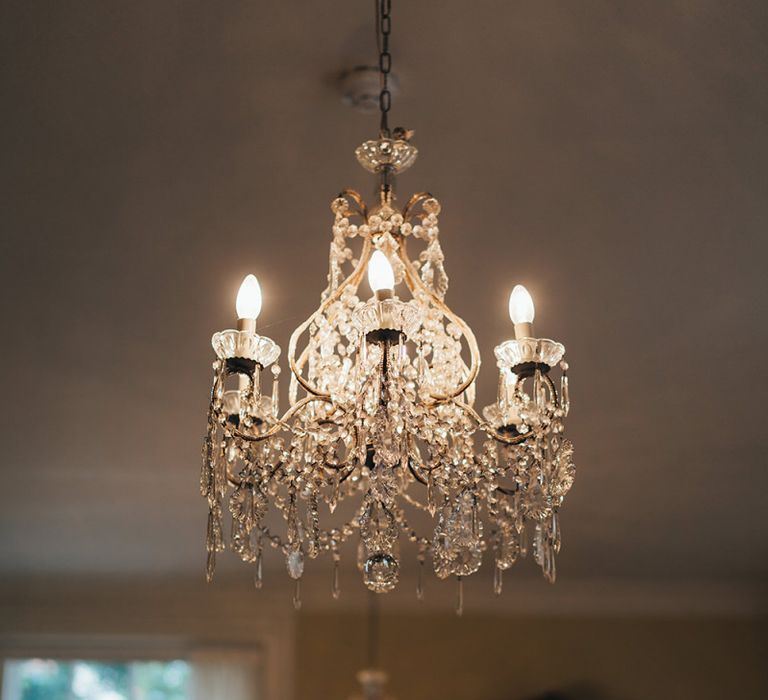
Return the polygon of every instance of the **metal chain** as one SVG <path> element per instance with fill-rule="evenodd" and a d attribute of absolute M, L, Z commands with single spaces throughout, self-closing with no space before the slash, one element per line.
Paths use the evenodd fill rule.
<path fill-rule="evenodd" d="M 377 4 L 377 46 L 379 53 L 379 69 L 381 77 L 381 89 L 379 97 L 379 105 L 381 113 L 380 131 L 382 136 L 388 138 L 390 134 L 388 115 L 391 105 L 391 93 L 389 89 L 388 82 L 392 62 L 389 50 L 389 36 L 391 32 L 391 0 L 376 0 Z"/>

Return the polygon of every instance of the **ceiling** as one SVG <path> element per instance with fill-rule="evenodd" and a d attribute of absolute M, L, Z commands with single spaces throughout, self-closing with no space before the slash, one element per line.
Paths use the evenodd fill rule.
<path fill-rule="evenodd" d="M 442 201 L 441 233 L 451 285 L 447 300 L 474 327 L 485 361 L 479 384 L 481 404 L 490 402 L 496 381 L 491 348 L 512 334 L 505 303 L 513 283 L 525 283 L 537 300 L 537 332 L 565 342 L 571 366 L 572 412 L 568 428 L 577 450 L 578 480 L 563 509 L 564 546 L 558 571 L 562 580 L 765 584 L 768 580 L 766 390 L 768 211 L 768 5 L 758 0 L 544 3 L 532 0 L 469 2 L 394 3 L 393 54 L 401 85 L 392 120 L 415 129 L 420 161 L 397 183 L 402 196 L 428 188 Z M 266 298 L 259 327 L 285 347 L 292 328 L 313 311 L 325 282 L 333 196 L 346 185 L 370 194 L 374 183 L 354 162 L 353 148 L 376 132 L 376 118 L 342 106 L 336 80 L 342 69 L 374 60 L 370 3 L 227 2 L 30 3 L 17 0 L 0 4 L 1 283 L 4 338 L 0 520 L 0 572 L 7 577 L 200 577 L 205 507 L 196 490 L 209 386 L 211 332 L 233 324 L 235 291 L 246 272 L 258 274 Z M 248 576 L 233 563 L 224 576 Z M 536 576 L 530 563 L 514 576 Z"/>

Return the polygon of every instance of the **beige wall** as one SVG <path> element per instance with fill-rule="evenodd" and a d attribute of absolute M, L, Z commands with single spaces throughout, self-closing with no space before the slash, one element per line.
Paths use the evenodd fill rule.
<path fill-rule="evenodd" d="M 568 698 L 609 700 L 768 699 L 768 650 L 765 620 L 735 619 L 644 619 L 558 618 L 550 619 L 431 615 L 383 615 L 381 623 L 381 664 L 390 674 L 389 693 L 397 700 L 516 700 L 562 689 Z M 296 631 L 298 672 L 296 676 L 297 697 L 303 700 L 346 700 L 355 690 L 354 672 L 365 663 L 365 619 L 357 615 L 301 614 Z"/>

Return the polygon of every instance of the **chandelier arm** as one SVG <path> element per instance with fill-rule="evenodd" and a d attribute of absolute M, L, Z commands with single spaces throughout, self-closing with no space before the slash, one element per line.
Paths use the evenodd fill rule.
<path fill-rule="evenodd" d="M 350 189 L 344 189 L 339 193 L 338 198 L 347 199 L 351 199 L 357 207 L 357 211 L 352 211 L 349 213 L 357 213 L 363 220 L 367 221 L 368 215 L 368 208 L 363 198 L 356 190 Z"/>
<path fill-rule="evenodd" d="M 323 461 L 322 467 L 336 473 L 342 472 L 347 468 L 347 472 L 339 481 L 339 483 L 343 483 L 355 470 L 357 468 L 355 464 L 351 467 L 346 467 L 343 465 L 335 465 L 327 461 Z"/>
<path fill-rule="evenodd" d="M 469 405 L 454 399 L 450 402 L 463 411 L 477 424 L 478 428 L 482 430 L 491 437 L 496 440 L 508 444 L 520 444 L 534 435 L 533 431 L 524 435 L 519 435 L 512 437 L 506 436 L 495 429 L 486 421 Z"/>
<path fill-rule="evenodd" d="M 519 488 L 511 489 L 505 487 L 497 486 L 496 491 L 504 495 L 509 496 L 514 496 L 518 492 Z"/>
<path fill-rule="evenodd" d="M 315 387 L 307 380 L 301 376 L 301 371 L 307 359 L 307 348 L 302 354 L 297 364 L 295 358 L 298 339 L 317 317 L 339 299 L 344 289 L 351 285 L 359 285 L 365 273 L 368 261 L 372 253 L 372 245 L 370 239 L 366 237 L 358 264 L 353 271 L 318 308 L 313 314 L 295 329 L 290 338 L 288 350 L 288 361 L 292 374 L 306 391 L 318 398 L 330 400 L 330 395 L 321 391 Z"/>
<path fill-rule="evenodd" d="M 426 486 L 428 482 L 424 478 L 418 474 L 416 470 L 412 459 L 408 459 L 408 467 L 410 472 L 417 481 L 422 484 Z"/>
<path fill-rule="evenodd" d="M 291 398 L 297 395 L 299 383 L 295 374 L 291 371 L 289 386 L 289 403 L 296 400 Z M 298 366 L 303 367 L 308 355 L 309 348 L 306 348 L 299 357 L 297 361 Z"/>
<path fill-rule="evenodd" d="M 290 426 L 287 425 L 287 421 L 308 404 L 315 401 L 321 401 L 329 403 L 333 403 L 330 396 L 315 395 L 305 397 L 290 407 L 282 417 L 268 430 L 258 435 L 249 435 L 237 429 L 233 430 L 232 433 L 237 438 L 250 442 L 259 442 L 274 436 L 282 430 L 290 430 Z"/>
<path fill-rule="evenodd" d="M 350 467 L 346 474 L 343 475 L 339 480 L 339 484 L 343 483 L 354 473 L 358 466 L 354 465 Z M 339 470 L 343 469 L 340 466 Z"/>
<path fill-rule="evenodd" d="M 462 394 L 475 380 L 479 372 L 480 362 L 480 353 L 474 334 L 464 320 L 453 312 L 439 297 L 422 282 L 406 252 L 404 244 L 402 241 L 397 250 L 398 256 L 404 266 L 407 285 L 415 297 L 417 290 L 428 297 L 435 307 L 445 316 L 459 327 L 463 334 L 470 352 L 471 363 L 468 369 L 468 376 L 458 387 L 451 392 L 444 394 L 430 394 L 433 404 L 451 401 Z"/>
<path fill-rule="evenodd" d="M 551 393 L 552 398 L 554 404 L 556 408 L 560 408 L 560 401 L 558 395 L 557 390 L 554 383 L 548 374 L 542 374 L 542 380 L 548 387 Z"/>
<path fill-rule="evenodd" d="M 417 204 L 427 199 L 433 198 L 433 195 L 427 191 L 426 191 L 413 194 L 403 209 L 402 214 L 404 222 L 409 222 L 414 212 L 412 211 Z"/>

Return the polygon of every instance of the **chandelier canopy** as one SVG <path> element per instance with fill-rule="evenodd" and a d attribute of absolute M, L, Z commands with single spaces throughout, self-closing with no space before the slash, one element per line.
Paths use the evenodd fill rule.
<path fill-rule="evenodd" d="M 296 581 L 294 604 L 300 605 L 299 584 L 307 560 L 329 553 L 333 562 L 332 595 L 339 596 L 338 566 L 346 541 L 357 541 L 357 563 L 366 586 L 377 593 L 396 588 L 402 565 L 400 542 L 412 541 L 419 570 L 417 596 L 423 596 L 422 574 L 427 560 L 438 578 L 456 577 L 459 583 L 457 609 L 462 609 L 461 579 L 479 570 L 485 557 L 494 569 L 494 592 L 501 593 L 502 573 L 530 551 L 549 582 L 555 581 L 555 556 L 560 548 L 559 508 L 574 479 L 573 446 L 562 434 L 570 403 L 563 344 L 533 335 L 534 303 L 524 286 L 516 285 L 508 303 L 515 336 L 494 348 L 499 375 L 497 400 L 478 413 L 473 406 L 481 355 L 470 327 L 445 302 L 448 283 L 439 237 L 440 203 L 429 193 L 416 193 L 401 207 L 396 204 L 393 177 L 413 164 L 418 154 L 406 129 L 388 129 L 389 2 L 380 0 L 378 8 L 381 125 L 379 138 L 365 142 L 355 152 L 360 165 L 379 177 L 379 195 L 370 209 L 358 193 L 346 189 L 330 204 L 334 216 L 327 283 L 317 310 L 293 332 L 288 344 L 289 406 L 282 414 L 279 407 L 280 347 L 255 330 L 263 299 L 255 276 L 246 276 L 237 298 L 238 327 L 213 334 L 215 357 L 200 489 L 209 506 L 206 542 L 208 581 L 214 576 L 216 554 L 229 546 L 244 561 L 255 565 L 255 586 L 262 586 L 262 549 L 268 545 L 283 551 L 289 576 Z M 280 532 L 266 516 L 271 510 L 279 512 Z M 225 510 L 231 514 L 231 536 L 225 536 Z M 265 376 L 271 375 L 270 392 L 264 393 Z"/>

